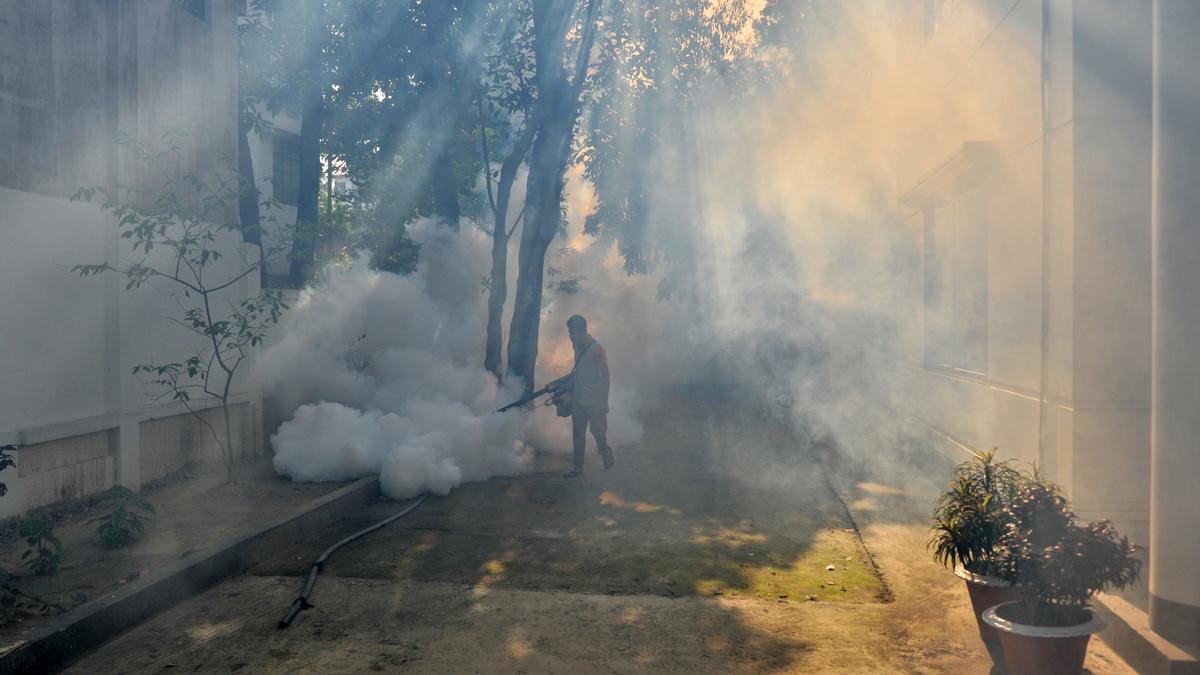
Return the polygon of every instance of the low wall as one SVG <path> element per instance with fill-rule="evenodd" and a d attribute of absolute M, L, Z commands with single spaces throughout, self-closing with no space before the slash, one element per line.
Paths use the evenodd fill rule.
<path fill-rule="evenodd" d="M 1015 459 L 1027 465 L 1038 460 L 1038 400 L 1036 396 L 984 380 L 976 380 L 906 364 L 901 368 L 899 390 L 915 393 L 906 399 L 907 413 L 914 421 L 925 425 L 933 432 L 944 437 L 945 443 L 936 443 L 934 447 L 946 449 L 948 455 L 958 461 L 965 459 L 965 455 L 953 445 L 958 444 L 980 449 L 999 447 L 1002 457 Z"/>
<path fill-rule="evenodd" d="M 0 475 L 0 479 L 8 485 L 9 493 L 0 500 L 0 516 L 18 515 L 32 509 L 97 493 L 113 487 L 116 477 L 117 429 L 110 428 L 48 441 L 24 447 L 13 453 L 17 460 L 15 479 L 11 478 L 12 468 Z M 19 511 L 10 508 L 18 505 Z"/>
<path fill-rule="evenodd" d="M 213 434 L 213 430 L 223 440 L 224 433 L 223 418 L 220 408 L 208 408 L 195 415 L 187 413 L 145 420 L 140 423 L 139 464 L 141 481 L 145 483 L 159 479 L 187 466 L 214 468 L 223 466 L 222 451 Z M 230 423 L 234 447 L 240 450 L 239 457 L 258 454 L 260 435 L 254 432 L 257 407 L 247 403 L 230 405 Z"/>
<path fill-rule="evenodd" d="M 378 478 L 364 478 L 306 504 L 290 514 L 271 522 L 253 525 L 246 530 L 203 550 L 189 554 L 183 560 L 102 595 L 53 619 L 47 624 L 22 635 L 22 640 L 13 650 L 0 655 L 0 675 L 12 673 L 52 672 L 63 667 L 86 652 L 153 615 L 234 575 L 242 573 L 252 565 L 272 555 L 287 544 L 316 534 L 329 524 L 371 503 L 379 497 Z M 281 616 L 288 607 L 270 608 Z"/>
<path fill-rule="evenodd" d="M 8 493 L 0 499 L 0 518 L 19 516 L 39 507 L 86 497 L 108 490 L 118 483 L 118 466 L 120 461 L 119 422 L 116 414 L 30 429 L 1 440 L 20 446 L 14 453 L 16 467 L 0 473 L 0 481 L 7 485 Z M 136 463 L 139 469 L 139 483 L 154 481 L 189 466 L 211 469 L 223 466 L 221 452 L 206 422 L 223 435 L 222 413 L 219 407 L 208 407 L 198 411 L 198 417 L 174 404 L 149 411 L 139 422 Z M 263 448 L 261 405 L 243 401 L 230 405 L 233 442 L 239 458 L 259 455 Z"/>

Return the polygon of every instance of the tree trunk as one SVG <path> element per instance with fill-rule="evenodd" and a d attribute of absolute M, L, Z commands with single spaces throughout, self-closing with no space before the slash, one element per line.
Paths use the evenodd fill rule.
<path fill-rule="evenodd" d="M 325 186 L 326 195 L 325 212 L 325 223 L 331 223 L 333 219 L 333 207 L 334 167 L 332 158 L 330 158 L 326 167 Z"/>
<path fill-rule="evenodd" d="M 571 126 L 556 121 L 542 127 L 534 144 L 527 187 L 526 206 L 526 223 L 521 235 L 515 303 L 508 346 L 508 373 L 523 378 L 527 390 L 532 392 L 538 346 L 544 274 L 545 254 L 558 229 L 561 216 L 560 204 L 564 181 L 563 176 L 568 157 Z"/>
<path fill-rule="evenodd" d="M 306 47 L 305 56 L 309 61 L 304 85 L 299 150 L 300 157 L 296 230 L 293 241 L 289 275 L 293 285 L 300 286 L 312 278 L 319 211 L 319 197 L 321 177 L 320 144 L 324 118 L 323 92 L 320 82 L 320 57 L 325 21 L 323 11 L 324 3 L 312 0 L 308 9 L 309 17 L 305 32 Z"/>
<path fill-rule="evenodd" d="M 580 107 L 579 98 L 594 37 L 594 29 L 598 0 L 590 0 L 577 56 L 574 81 L 568 81 L 564 66 L 565 38 L 575 3 L 564 0 L 535 0 L 533 4 L 534 42 L 538 96 L 534 117 L 538 130 L 531 157 L 526 196 L 526 222 L 522 231 L 514 312 L 511 324 L 508 348 L 508 373 L 523 378 L 526 394 L 533 390 L 540 325 L 545 256 L 548 248 L 557 233 L 561 217 L 560 205 L 575 123 Z"/>
<path fill-rule="evenodd" d="M 319 103 L 311 106 L 305 106 L 305 111 L 301 124 L 299 181 L 296 230 L 294 237 L 289 271 L 292 284 L 299 287 L 312 278 L 315 253 L 315 242 L 319 217 L 319 196 L 321 175 L 320 154 L 321 115 Z"/>
<path fill-rule="evenodd" d="M 227 400 L 222 400 L 221 408 L 224 419 L 224 425 L 225 445 L 223 458 L 225 465 L 228 484 L 233 481 L 233 466 L 234 458 L 232 440 L 231 427 L 229 415 L 229 408 Z"/>
<path fill-rule="evenodd" d="M 459 204 L 454 166 L 454 144 L 453 131 L 451 131 L 436 156 L 432 169 L 431 183 L 432 197 L 432 214 L 443 219 L 447 225 L 453 229 L 458 230 L 461 212 Z"/>
<path fill-rule="evenodd" d="M 507 220 L 512 188 L 519 168 L 533 141 L 536 126 L 529 123 L 509 155 L 502 164 L 497 185 L 495 223 L 493 232 L 491 280 L 488 297 L 488 316 L 485 351 L 485 368 L 499 378 L 501 373 L 502 349 L 503 345 L 502 324 L 503 309 L 507 299 L 507 249 L 510 237 Z"/>

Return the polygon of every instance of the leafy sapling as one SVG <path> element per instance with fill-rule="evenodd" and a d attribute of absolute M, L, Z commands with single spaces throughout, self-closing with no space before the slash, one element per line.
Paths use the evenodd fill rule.
<path fill-rule="evenodd" d="M 18 534 L 26 541 L 28 548 L 21 556 L 24 566 L 37 575 L 45 575 L 60 569 L 63 547 L 61 542 L 54 533 L 54 521 L 49 518 L 30 518 L 21 522 L 18 528 Z"/>
<path fill-rule="evenodd" d="M 143 514 L 155 514 L 155 508 L 140 494 L 121 486 L 113 487 L 102 501 L 102 505 L 113 508 L 108 514 L 95 518 L 91 522 L 101 522 L 96 531 L 102 547 L 110 549 L 126 546 L 137 540 L 144 532 Z"/>
<path fill-rule="evenodd" d="M 0 445 L 0 472 L 16 465 L 15 459 L 10 453 L 18 448 L 14 445 Z M 0 481 L 0 497 L 7 495 L 7 485 Z"/>
<path fill-rule="evenodd" d="M 150 361 L 132 367 L 132 373 L 149 378 L 145 383 L 158 389 L 157 399 L 168 397 L 184 405 L 211 433 L 221 452 L 228 479 L 232 482 L 235 451 L 229 409 L 236 374 L 288 307 L 280 292 L 267 290 L 246 298 L 239 295 L 244 280 L 257 279 L 269 260 L 290 249 L 289 241 L 267 241 L 267 231 L 258 225 L 244 226 L 236 222 L 237 203 L 244 190 L 238 176 L 218 172 L 205 179 L 192 175 L 178 176 L 178 147 L 173 142 L 180 132 L 163 133 L 163 150 L 152 154 L 139 142 L 123 139 L 120 144 L 131 148 L 134 155 L 150 164 L 148 174 L 167 177 L 153 188 L 82 188 L 71 199 L 89 201 L 102 196 L 101 208 L 115 216 L 121 238 L 130 242 L 134 260 L 76 265 L 71 270 L 84 277 L 113 273 L 126 277 L 125 289 L 137 289 L 146 284 L 170 293 L 179 305 L 181 314 L 171 320 L 195 336 L 191 353 L 167 362 Z M 219 403 L 224 428 L 220 434 L 193 403 L 195 397 L 209 397 Z M 238 240 L 259 242 L 257 255 Z"/>

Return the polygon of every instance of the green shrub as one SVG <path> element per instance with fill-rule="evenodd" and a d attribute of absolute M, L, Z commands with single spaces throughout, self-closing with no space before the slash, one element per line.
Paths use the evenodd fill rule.
<path fill-rule="evenodd" d="M 961 565 L 971 572 L 1002 577 L 1004 571 L 995 561 L 997 546 L 1005 532 L 1007 520 L 1004 510 L 1026 477 L 1012 466 L 1010 461 L 998 462 L 994 459 L 998 449 L 992 448 L 957 466 L 952 480 L 936 502 L 933 515 L 934 535 L 929 542 L 936 560 L 946 566 Z"/>
<path fill-rule="evenodd" d="M 10 453 L 18 448 L 14 445 L 0 445 L 0 471 L 15 466 L 15 458 Z M 4 496 L 7 492 L 7 487 L 5 483 L 0 482 L 0 496 Z"/>
<path fill-rule="evenodd" d="M 96 531 L 102 546 L 109 549 L 126 546 L 137 540 L 144 532 L 143 517 L 137 512 L 154 513 L 155 509 L 143 496 L 124 487 L 118 486 L 109 491 L 101 503 L 112 508 L 109 513 L 92 520 L 101 522 Z"/>
<path fill-rule="evenodd" d="M 1023 483 L 1005 510 L 1007 525 L 999 546 L 999 560 L 1006 576 L 1021 588 L 1023 598 L 1012 618 L 1021 623 L 1045 626 L 1073 625 L 1086 621 L 1086 604 L 1095 592 L 1108 588 L 1122 588 L 1136 581 L 1140 573 L 1141 561 L 1134 557 L 1137 547 L 1118 534 L 1107 519 L 1079 526 L 1069 503 L 1057 485 L 1038 479 Z"/>
<path fill-rule="evenodd" d="M 61 563 L 63 545 L 53 532 L 54 526 L 53 520 L 49 518 L 29 518 L 21 522 L 18 528 L 18 535 L 25 539 L 29 548 L 22 555 L 23 565 L 39 576 L 51 573 L 58 569 Z"/>

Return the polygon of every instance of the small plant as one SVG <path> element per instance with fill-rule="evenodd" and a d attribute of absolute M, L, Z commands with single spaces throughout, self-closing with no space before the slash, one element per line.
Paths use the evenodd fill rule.
<path fill-rule="evenodd" d="M 1005 511 L 1007 525 L 999 546 L 1003 575 L 1021 588 L 1022 598 L 1009 619 L 1025 624 L 1043 626 L 1064 626 L 1080 624 L 1087 620 L 1086 606 L 1093 593 L 1107 588 L 1123 588 L 1135 582 L 1140 573 L 1141 561 L 1133 556 L 1137 549 L 1126 537 L 1120 537 L 1107 519 L 1079 526 L 1069 503 L 1058 486 L 1039 479 L 1022 483 Z"/>
<path fill-rule="evenodd" d="M 58 569 L 61 563 L 63 546 L 61 542 L 53 532 L 54 526 L 53 520 L 49 518 L 30 518 L 21 522 L 18 531 L 19 536 L 24 538 L 29 548 L 21 555 L 25 567 L 29 568 L 34 574 L 41 575 L 52 573 Z"/>
<path fill-rule="evenodd" d="M 1003 576 L 1003 568 L 996 563 L 997 546 L 1006 532 L 1007 518 L 1004 510 L 1026 479 L 1009 461 L 997 462 L 995 458 L 998 449 L 992 448 L 957 466 L 954 471 L 954 477 L 937 501 L 934 510 L 934 535 L 929 542 L 936 560 L 946 566 L 960 565 L 971 572 L 992 576 Z"/>
<path fill-rule="evenodd" d="M 362 374 L 370 367 L 372 360 L 371 354 L 361 346 L 367 337 L 366 333 L 362 333 L 354 341 L 342 356 L 342 360 L 357 373 Z"/>
<path fill-rule="evenodd" d="M 15 445 L 0 445 L 0 471 L 15 466 L 15 458 L 9 453 L 17 449 Z M 0 482 L 0 496 L 6 495 L 7 491 L 7 487 L 5 483 Z"/>
<path fill-rule="evenodd" d="M 112 488 L 101 504 L 112 507 L 113 511 L 90 522 L 101 521 L 96 531 L 104 548 L 111 549 L 126 546 L 137 540 L 144 531 L 143 517 L 137 512 L 154 513 L 155 509 L 143 496 L 122 486 Z"/>

